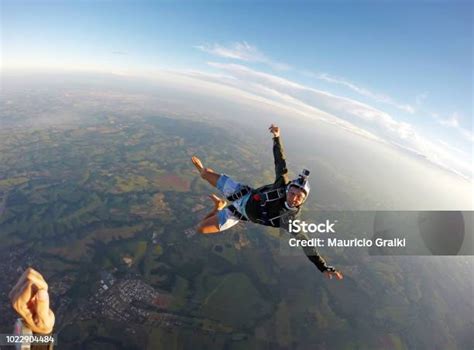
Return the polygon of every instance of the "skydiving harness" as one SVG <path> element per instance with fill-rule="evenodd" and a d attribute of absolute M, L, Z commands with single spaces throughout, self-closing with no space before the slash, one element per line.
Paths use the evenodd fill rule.
<path fill-rule="evenodd" d="M 289 208 L 285 202 L 285 206 L 288 210 L 283 212 L 282 214 L 268 219 L 267 211 L 263 210 L 268 202 L 273 202 L 285 197 L 286 195 L 286 187 L 281 187 L 267 191 L 261 192 L 257 192 L 252 195 L 252 198 L 256 201 L 261 202 L 260 207 L 263 209 L 260 213 L 262 218 L 256 220 L 260 223 L 265 224 L 269 224 L 274 227 L 276 223 L 274 221 L 284 216 L 288 215 L 292 212 L 299 210 L 297 209 Z M 249 193 L 255 191 L 251 187 L 247 186 L 243 186 L 240 190 L 226 197 L 227 200 L 231 202 L 237 201 Z M 243 214 L 239 212 L 235 206 L 231 204 L 227 207 L 232 213 L 235 216 L 240 220 L 245 221 L 249 221 Z"/>
<path fill-rule="evenodd" d="M 288 210 L 283 211 L 280 215 L 273 217 L 269 218 L 268 216 L 268 212 L 264 211 L 260 212 L 261 218 L 255 220 L 259 223 L 266 225 L 270 224 L 270 226 L 277 227 L 280 225 L 276 225 L 276 220 L 292 215 L 296 214 L 297 213 L 299 209 L 295 208 L 291 208 Z"/>
<path fill-rule="evenodd" d="M 240 220 L 243 221 L 248 221 L 248 219 L 236 209 L 234 205 L 230 205 L 227 207 L 232 213 L 232 214 Z"/>
<path fill-rule="evenodd" d="M 252 191 L 252 190 L 253 189 L 248 186 L 242 186 L 242 188 L 241 189 L 226 197 L 227 200 L 231 202 L 237 201 Z M 248 221 L 248 220 L 243 214 L 239 212 L 233 204 L 232 204 L 227 207 L 232 213 L 235 216 L 240 220 L 243 221 Z"/>
<path fill-rule="evenodd" d="M 253 196 L 254 199 L 262 202 L 261 206 L 265 206 L 266 202 L 270 202 L 281 199 L 286 196 L 286 187 L 279 187 L 279 188 L 259 193 L 255 193 Z M 252 192 L 252 188 L 248 186 L 243 186 L 240 190 L 226 197 L 227 201 L 233 202 L 238 200 L 249 193 Z M 262 196 L 265 199 L 262 201 Z"/>
<path fill-rule="evenodd" d="M 238 200 L 253 190 L 248 186 L 242 186 L 242 188 L 238 191 L 226 197 L 227 200 L 231 202 L 237 201 Z"/>

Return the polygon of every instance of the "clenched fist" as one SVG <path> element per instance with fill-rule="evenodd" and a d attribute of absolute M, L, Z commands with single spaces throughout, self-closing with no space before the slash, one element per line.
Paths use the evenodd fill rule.
<path fill-rule="evenodd" d="M 9 294 L 11 303 L 16 312 L 20 315 L 28 326 L 34 333 L 47 334 L 51 333 L 55 322 L 55 317 L 51 309 L 50 311 L 49 304 L 48 286 L 41 274 L 30 267 L 22 275 Z"/>
<path fill-rule="evenodd" d="M 270 132 L 273 134 L 273 137 L 279 137 L 280 135 L 280 128 L 277 126 L 273 124 L 269 127 Z"/>

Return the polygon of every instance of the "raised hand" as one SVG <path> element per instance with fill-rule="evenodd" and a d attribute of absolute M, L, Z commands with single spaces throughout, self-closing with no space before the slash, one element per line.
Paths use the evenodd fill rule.
<path fill-rule="evenodd" d="M 271 124 L 271 126 L 269 128 L 270 131 L 273 135 L 273 137 L 279 137 L 280 135 L 280 128 L 277 126 L 273 124 Z"/>
<path fill-rule="evenodd" d="M 343 275 L 340 271 L 334 270 L 328 270 L 324 272 L 324 274 L 327 278 L 332 279 L 334 277 L 339 280 L 341 280 L 343 279 Z"/>

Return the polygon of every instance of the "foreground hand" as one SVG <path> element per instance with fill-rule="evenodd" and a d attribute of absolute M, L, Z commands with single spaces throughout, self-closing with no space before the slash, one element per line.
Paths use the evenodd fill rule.
<path fill-rule="evenodd" d="M 21 316 L 29 328 L 35 333 L 46 334 L 51 333 L 54 325 L 55 319 L 54 313 L 50 310 L 49 305 L 48 285 L 40 273 L 31 268 L 27 268 L 9 294 L 11 303 L 16 312 Z"/>
<path fill-rule="evenodd" d="M 280 135 L 280 128 L 277 126 L 273 124 L 269 127 L 270 132 L 273 134 L 273 137 L 279 137 Z"/>
<path fill-rule="evenodd" d="M 339 271 L 335 270 L 333 271 L 325 271 L 324 274 L 327 278 L 332 279 L 334 277 L 339 280 L 342 280 L 343 278 L 343 274 Z"/>

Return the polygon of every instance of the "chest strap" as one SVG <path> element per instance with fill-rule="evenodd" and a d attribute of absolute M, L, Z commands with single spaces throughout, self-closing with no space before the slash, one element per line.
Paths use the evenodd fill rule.
<path fill-rule="evenodd" d="M 285 197 L 286 195 L 286 189 L 285 187 L 281 187 L 276 189 L 261 193 L 262 197 L 263 195 L 264 202 L 270 202 L 278 200 Z"/>
<path fill-rule="evenodd" d="M 251 192 L 251 188 L 247 186 L 243 186 L 240 190 L 226 197 L 227 200 L 231 202 L 239 200 L 241 198 L 247 194 Z"/>

